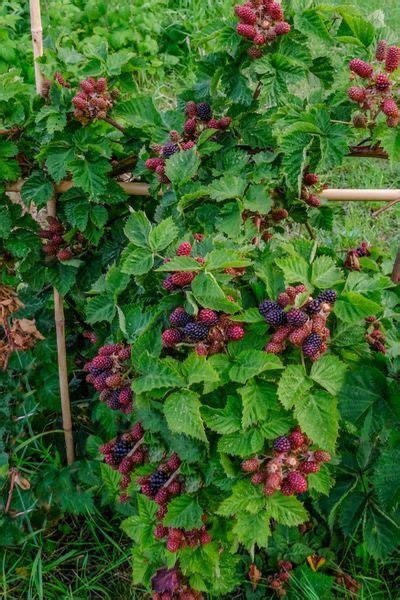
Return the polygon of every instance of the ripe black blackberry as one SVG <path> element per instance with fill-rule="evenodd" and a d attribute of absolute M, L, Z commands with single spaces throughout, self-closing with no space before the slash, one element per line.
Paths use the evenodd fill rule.
<path fill-rule="evenodd" d="M 305 324 L 308 319 L 307 315 L 301 310 L 296 308 L 294 308 L 287 312 L 287 320 L 288 324 L 293 326 L 296 327 L 300 327 Z"/>
<path fill-rule="evenodd" d="M 168 474 L 162 471 L 156 471 L 156 472 L 152 474 L 149 480 L 150 489 L 153 496 L 154 495 L 158 492 L 158 491 L 167 481 L 169 477 Z"/>
<path fill-rule="evenodd" d="M 284 310 L 279 307 L 272 310 L 271 310 L 267 313 L 265 317 L 265 321 L 270 325 L 277 327 L 280 325 L 284 325 L 287 321 L 287 317 L 285 312 L 284 311 Z"/>
<path fill-rule="evenodd" d="M 280 436 L 274 441 L 273 445 L 273 449 L 279 452 L 287 452 L 292 449 L 291 448 L 291 444 L 290 439 L 286 436 Z"/>
<path fill-rule="evenodd" d="M 170 315 L 169 319 L 171 324 L 176 327 L 184 327 L 193 320 L 193 316 L 186 312 L 183 307 L 177 307 Z"/>
<path fill-rule="evenodd" d="M 169 142 L 164 145 L 162 149 L 162 153 L 165 158 L 168 158 L 180 150 L 177 144 L 171 143 Z"/>
<path fill-rule="evenodd" d="M 120 440 L 115 443 L 115 444 L 112 452 L 115 463 L 119 464 L 132 448 L 132 444 L 129 442 L 125 440 Z"/>
<path fill-rule="evenodd" d="M 107 399 L 107 405 L 110 409 L 115 410 L 119 410 L 121 407 L 121 403 L 119 397 L 120 390 L 113 390 L 111 394 Z"/>
<path fill-rule="evenodd" d="M 328 289 L 319 294 L 318 298 L 320 302 L 326 302 L 330 304 L 334 304 L 337 298 L 337 292 L 333 290 L 329 289 Z"/>
<path fill-rule="evenodd" d="M 267 313 L 274 309 L 279 308 L 279 306 L 278 302 L 271 300 L 264 300 L 259 306 L 259 310 L 260 314 L 264 317 L 266 317 Z"/>
<path fill-rule="evenodd" d="M 307 304 L 306 308 L 307 312 L 311 314 L 314 313 L 318 312 L 320 310 L 321 300 L 318 298 L 312 300 Z"/>
<path fill-rule="evenodd" d="M 193 322 L 187 324 L 184 328 L 184 334 L 189 340 L 194 341 L 202 341 L 207 337 L 209 330 L 208 326 L 206 324 L 197 322 Z"/>
<path fill-rule="evenodd" d="M 320 335 L 316 333 L 312 333 L 305 339 L 302 346 L 304 354 L 307 356 L 312 356 L 316 354 L 320 349 L 322 345 L 322 339 Z"/>
<path fill-rule="evenodd" d="M 212 117 L 212 110 L 209 104 L 205 102 L 201 102 L 196 105 L 196 109 L 197 115 L 202 121 L 209 121 Z"/>

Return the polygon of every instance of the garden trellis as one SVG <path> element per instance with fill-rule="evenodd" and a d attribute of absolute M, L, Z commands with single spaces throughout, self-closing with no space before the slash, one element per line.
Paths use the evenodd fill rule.
<path fill-rule="evenodd" d="M 55 287 L 54 289 L 54 310 L 57 339 L 60 389 L 63 420 L 68 463 L 72 462 L 74 458 L 71 412 L 68 388 L 68 381 L 65 342 L 63 299 Z M 377 214 L 397 203 L 400 198 L 400 190 L 390 189 L 333 189 L 327 188 L 320 193 L 321 198 L 334 202 L 382 202 L 388 205 L 379 210 Z M 37 93 L 42 95 L 43 87 L 43 79 L 37 59 L 43 54 L 42 29 L 40 6 L 40 0 L 30 0 L 30 10 L 36 86 Z M 387 159 L 387 154 L 382 148 L 360 146 L 351 148 L 350 156 L 359 157 L 372 157 Z M 149 195 L 149 186 L 144 183 L 117 181 L 125 193 L 132 196 L 144 196 Z M 72 181 L 66 180 L 54 186 L 54 198 L 47 203 L 47 215 L 56 216 L 56 201 L 57 195 L 70 189 L 73 185 Z M 19 193 L 25 180 L 18 180 L 17 182 L 7 185 L 7 191 Z M 392 278 L 395 283 L 400 279 L 399 255 L 398 254 L 393 271 Z"/>

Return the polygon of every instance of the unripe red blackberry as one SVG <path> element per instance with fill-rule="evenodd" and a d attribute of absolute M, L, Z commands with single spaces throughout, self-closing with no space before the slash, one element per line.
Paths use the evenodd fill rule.
<path fill-rule="evenodd" d="M 130 458 L 128 457 L 124 457 L 121 461 L 118 468 L 119 472 L 124 475 L 129 474 L 132 469 L 132 462 Z"/>
<path fill-rule="evenodd" d="M 191 148 L 195 147 L 195 142 L 193 141 L 182 142 L 182 150 L 186 151 L 187 150 L 191 149 Z"/>
<path fill-rule="evenodd" d="M 273 495 L 269 492 L 271 491 L 275 492 L 280 487 L 282 479 L 280 473 L 272 473 L 274 474 L 269 474 L 264 484 L 264 493 L 267 495 Z"/>
<path fill-rule="evenodd" d="M 180 244 L 176 252 L 177 256 L 188 256 L 191 254 L 192 248 L 191 244 L 188 242 L 184 242 Z"/>
<path fill-rule="evenodd" d="M 269 341 L 264 348 L 265 352 L 272 354 L 279 354 L 283 352 L 284 348 L 284 346 L 282 342 Z"/>
<path fill-rule="evenodd" d="M 103 77 L 101 77 L 97 79 L 96 85 L 96 89 L 98 93 L 103 93 L 106 91 L 107 87 L 107 80 Z"/>
<path fill-rule="evenodd" d="M 317 184 L 319 181 L 319 176 L 313 173 L 306 173 L 304 176 L 304 184 L 308 186 L 312 186 Z"/>
<path fill-rule="evenodd" d="M 110 356 L 116 353 L 120 350 L 121 346 L 118 344 L 108 344 L 99 348 L 98 353 L 99 355 L 104 356 Z"/>
<path fill-rule="evenodd" d="M 111 369 L 113 365 L 113 362 L 112 360 L 109 356 L 105 356 L 99 355 L 95 357 L 94 357 L 91 362 L 91 367 L 93 368 L 104 370 Z"/>
<path fill-rule="evenodd" d="M 257 471 L 259 469 L 261 462 L 258 458 L 252 458 L 246 460 L 242 462 L 241 467 L 244 472 L 253 473 Z"/>
<path fill-rule="evenodd" d="M 267 475 L 265 472 L 261 471 L 260 471 L 253 474 L 250 480 L 254 485 L 258 485 L 262 483 L 266 479 Z"/>
<path fill-rule="evenodd" d="M 307 290 L 306 286 L 304 284 L 300 284 L 296 286 L 295 285 L 295 289 L 296 295 L 297 295 L 301 293 L 305 293 Z"/>
<path fill-rule="evenodd" d="M 307 490 L 308 486 L 306 480 L 302 474 L 294 471 L 287 474 L 286 479 L 288 483 L 293 490 L 295 494 L 299 494 L 303 493 Z"/>
<path fill-rule="evenodd" d="M 378 74 L 375 79 L 375 84 L 376 88 L 380 91 L 385 91 L 389 89 L 391 87 L 392 83 L 387 76 L 388 75 L 382 74 Z"/>
<path fill-rule="evenodd" d="M 274 333 L 272 336 L 270 341 L 277 344 L 282 344 L 288 337 L 292 330 L 292 326 L 288 325 L 283 325 L 285 326 L 280 326 Z"/>
<path fill-rule="evenodd" d="M 164 527 L 164 526 L 160 524 L 158 525 L 157 525 L 154 531 L 154 537 L 157 539 L 162 539 L 168 535 L 168 528 Z"/>
<path fill-rule="evenodd" d="M 200 544 L 204 545 L 210 543 L 212 540 L 212 536 L 204 529 L 202 529 L 199 537 Z"/>
<path fill-rule="evenodd" d="M 252 39 L 255 45 L 261 46 L 266 43 L 266 38 L 260 33 L 257 32 L 253 37 Z"/>
<path fill-rule="evenodd" d="M 72 100 L 72 102 L 76 108 L 82 110 L 86 108 L 87 104 L 87 100 L 85 100 L 79 97 L 75 96 Z"/>
<path fill-rule="evenodd" d="M 196 120 L 195 118 L 191 118 L 187 120 L 186 121 L 184 125 L 184 132 L 187 134 L 192 134 L 196 131 L 197 123 L 196 125 Z"/>
<path fill-rule="evenodd" d="M 288 324 L 294 327 L 300 327 L 305 324 L 308 319 L 307 315 L 302 310 L 297 308 L 293 308 L 286 313 L 286 316 Z"/>
<path fill-rule="evenodd" d="M 157 492 L 154 498 L 155 502 L 160 505 L 164 505 L 167 501 L 169 497 L 169 493 L 168 492 L 165 488 L 160 488 Z"/>
<path fill-rule="evenodd" d="M 130 386 L 127 386 L 123 388 L 118 392 L 118 399 L 121 405 L 126 406 L 130 405 L 129 404 L 132 400 L 132 392 L 130 388 Z"/>
<path fill-rule="evenodd" d="M 384 61 L 386 57 L 387 47 L 387 41 L 385 40 L 380 40 L 377 45 L 375 57 L 379 62 L 383 62 Z"/>
<path fill-rule="evenodd" d="M 181 543 L 180 541 L 173 538 L 168 537 L 167 544 L 167 550 L 174 553 L 178 551 L 181 545 Z"/>
<path fill-rule="evenodd" d="M 395 128 L 399 125 L 400 119 L 400 115 L 395 117 L 391 116 L 392 117 L 387 117 L 386 123 L 388 128 Z"/>
<path fill-rule="evenodd" d="M 286 209 L 282 208 L 275 208 L 271 210 L 271 218 L 272 218 L 274 222 L 278 222 L 282 220 L 287 218 L 289 213 Z"/>
<path fill-rule="evenodd" d="M 283 19 L 283 11 L 281 6 L 278 2 L 274 2 L 270 4 L 269 4 L 266 9 L 270 17 L 275 21 L 282 21 Z"/>
<path fill-rule="evenodd" d="M 281 493 L 286 496 L 290 496 L 295 494 L 294 490 L 287 478 L 284 478 L 281 484 L 280 489 Z"/>
<path fill-rule="evenodd" d="M 310 329 L 307 323 L 306 325 L 300 328 L 295 329 L 294 331 L 290 333 L 289 338 L 288 338 L 290 342 L 296 346 L 301 346 L 306 338 L 310 333 Z"/>
<path fill-rule="evenodd" d="M 275 28 L 269 28 L 265 33 L 265 37 L 267 42 L 271 43 L 275 41 L 277 37 L 276 33 L 275 32 Z"/>
<path fill-rule="evenodd" d="M 327 452 L 322 450 L 318 450 L 314 452 L 314 459 L 318 462 L 329 462 L 331 459 L 331 455 Z"/>
<path fill-rule="evenodd" d="M 124 474 L 121 479 L 120 486 L 123 490 L 124 489 L 128 488 L 131 482 L 131 478 L 130 474 Z"/>
<path fill-rule="evenodd" d="M 314 194 L 310 194 L 305 200 L 308 205 L 314 207 L 319 207 L 321 204 L 321 202 L 319 198 Z"/>
<path fill-rule="evenodd" d="M 257 33 L 255 28 L 251 25 L 246 24 L 242 23 L 238 23 L 236 29 L 238 34 L 245 38 L 250 39 L 252 40 Z"/>
<path fill-rule="evenodd" d="M 363 103 L 366 98 L 366 88 L 362 87 L 353 86 L 347 90 L 348 97 L 354 102 L 359 103 Z"/>
<path fill-rule="evenodd" d="M 394 72 L 399 66 L 400 62 L 400 48 L 396 46 L 390 46 L 387 50 L 386 54 L 385 63 L 385 70 L 390 73 Z"/>
<path fill-rule="evenodd" d="M 183 307 L 178 307 L 170 314 L 169 319 L 170 323 L 175 327 L 183 327 L 189 322 L 193 321 L 193 316 L 186 312 Z"/>
<path fill-rule="evenodd" d="M 304 474 L 317 473 L 320 469 L 320 465 L 319 463 L 315 461 L 308 460 L 300 463 L 299 470 Z"/>
<path fill-rule="evenodd" d="M 197 344 L 196 343 L 195 350 L 196 354 L 200 356 L 207 356 L 209 353 L 209 349 L 207 345 L 201 342 Z"/>
<path fill-rule="evenodd" d="M 243 23 L 247 23 L 248 24 L 253 25 L 255 24 L 257 20 L 257 16 L 250 6 L 242 5 L 237 5 L 234 9 L 236 14 Z"/>
<path fill-rule="evenodd" d="M 144 430 L 141 424 L 139 422 L 135 424 L 131 431 L 131 434 L 134 440 L 137 441 L 142 438 L 144 434 Z"/>
<path fill-rule="evenodd" d="M 357 74 L 362 78 L 370 78 L 373 73 L 373 66 L 366 62 L 360 59 L 356 58 L 350 61 L 349 66 L 350 70 Z"/>
<path fill-rule="evenodd" d="M 176 272 L 171 275 L 171 281 L 173 285 L 179 287 L 183 287 L 190 284 L 194 278 L 195 277 L 194 273 L 190 272 Z"/>
<path fill-rule="evenodd" d="M 289 33 L 291 30 L 291 26 L 288 22 L 282 21 L 283 22 L 279 22 L 275 25 L 274 30 L 277 36 L 285 35 Z"/>
<path fill-rule="evenodd" d="M 179 141 L 181 137 L 178 131 L 175 130 L 171 130 L 169 133 L 171 141 L 175 143 L 179 142 Z"/>
<path fill-rule="evenodd" d="M 261 57 L 263 54 L 262 50 L 259 47 L 255 46 L 251 46 L 247 51 L 248 56 L 253 59 L 257 59 Z"/>
<path fill-rule="evenodd" d="M 79 84 L 82 90 L 87 94 L 93 94 L 95 90 L 94 84 L 87 80 L 84 80 Z"/>
<path fill-rule="evenodd" d="M 96 376 L 93 382 L 93 386 L 96 390 L 100 392 L 104 390 L 108 387 L 106 382 L 107 378 L 107 374 L 103 373 L 97 376 Z"/>
<path fill-rule="evenodd" d="M 192 341 L 201 341 L 205 339 L 208 335 L 209 329 L 208 325 L 200 322 L 193 322 L 187 324 L 184 328 L 184 336 Z"/>
<path fill-rule="evenodd" d="M 217 119 L 213 118 L 207 123 L 207 127 L 211 129 L 219 129 L 219 122 Z"/>
<path fill-rule="evenodd" d="M 158 510 L 156 514 L 156 518 L 159 520 L 163 519 L 164 518 L 166 514 L 168 509 L 167 505 L 163 505 L 165 506 L 159 506 Z"/>
<path fill-rule="evenodd" d="M 183 338 L 183 336 L 180 330 L 178 329 L 171 328 L 166 330 L 162 333 L 162 341 L 164 346 L 167 347 L 172 347 L 181 342 Z"/>
<path fill-rule="evenodd" d="M 175 288 L 176 287 L 172 279 L 172 275 L 169 275 L 162 283 L 162 287 L 168 291 L 173 291 Z"/>
<path fill-rule="evenodd" d="M 311 333 L 304 341 L 302 345 L 303 353 L 307 356 L 312 356 L 317 353 L 320 349 L 322 344 L 322 340 L 320 335 L 316 333 Z"/>
<path fill-rule="evenodd" d="M 284 571 L 280 573 L 279 574 L 279 580 L 282 582 L 287 582 L 290 578 L 290 573 Z"/>
<path fill-rule="evenodd" d="M 358 114 L 353 117 L 353 124 L 355 128 L 364 129 L 367 127 L 368 121 L 367 117 L 364 115 L 362 115 Z"/>
<path fill-rule="evenodd" d="M 171 472 L 172 472 L 176 470 L 180 467 L 181 463 L 181 459 L 179 457 L 176 453 L 173 453 L 166 463 L 166 465 Z"/>
<path fill-rule="evenodd" d="M 244 337 L 245 333 L 244 329 L 240 326 L 238 325 L 234 325 L 230 327 L 229 327 L 227 331 L 227 335 L 229 340 L 236 341 L 241 339 Z"/>
<path fill-rule="evenodd" d="M 304 443 L 305 439 L 304 435 L 299 428 L 296 428 L 290 433 L 289 438 L 290 443 L 293 450 L 295 450 L 301 447 Z"/>
<path fill-rule="evenodd" d="M 138 449 L 131 455 L 130 459 L 132 464 L 141 464 L 144 462 L 145 456 L 145 454 L 142 449 Z"/>
<path fill-rule="evenodd" d="M 205 102 L 201 102 L 196 105 L 196 111 L 197 115 L 202 121 L 207 122 L 212 118 L 212 112 L 211 108 L 209 104 Z"/>
<path fill-rule="evenodd" d="M 206 324 L 211 327 L 211 326 L 215 325 L 218 321 L 218 316 L 216 312 L 210 309 L 201 309 L 198 314 L 198 321 L 199 321 Z"/>
<path fill-rule="evenodd" d="M 282 292 L 284 293 L 279 294 L 278 299 L 279 300 L 277 300 L 280 307 L 284 308 L 289 305 L 291 304 L 291 300 L 289 296 L 286 292 Z"/>
<path fill-rule="evenodd" d="M 227 116 L 220 118 L 219 122 L 219 128 L 224 130 L 228 128 L 231 124 L 232 120 L 231 117 Z"/>
<path fill-rule="evenodd" d="M 162 166 L 164 167 L 164 160 L 161 158 L 157 157 L 154 157 L 147 159 L 145 163 L 147 169 L 155 171 L 157 167 Z"/>
<path fill-rule="evenodd" d="M 73 255 L 72 251 L 68 248 L 63 248 L 65 249 L 61 249 L 57 254 L 57 256 L 58 260 L 63 261 L 67 261 L 72 259 Z"/>
<path fill-rule="evenodd" d="M 274 441 L 273 445 L 273 449 L 278 452 L 287 452 L 291 449 L 291 445 L 290 440 L 287 436 L 280 436 Z"/>
<path fill-rule="evenodd" d="M 399 116 L 399 110 L 397 105 L 395 101 L 391 98 L 389 98 L 384 101 L 381 106 L 382 110 L 382 111 L 386 116 L 390 117 L 395 118 Z"/>
<path fill-rule="evenodd" d="M 168 485 L 167 490 L 170 495 L 176 495 L 181 493 L 182 487 L 181 483 L 179 481 L 175 480 L 174 480 Z"/>
<path fill-rule="evenodd" d="M 193 101 L 189 101 L 186 103 L 185 110 L 185 114 L 189 117 L 195 117 L 196 115 L 196 103 Z"/>

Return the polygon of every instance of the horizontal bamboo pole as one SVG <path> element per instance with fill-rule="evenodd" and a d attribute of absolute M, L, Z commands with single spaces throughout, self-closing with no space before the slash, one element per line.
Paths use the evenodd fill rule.
<path fill-rule="evenodd" d="M 346 202 L 356 201 L 359 202 L 391 202 L 396 199 L 400 198 L 400 190 L 392 189 L 342 189 L 328 188 L 321 192 L 320 197 L 329 201 Z M 149 185 L 145 183 L 131 182 L 117 182 L 127 195 L 136 196 L 149 196 Z M 72 181 L 66 180 L 55 186 L 55 190 L 57 194 L 64 193 L 74 186 Z M 20 192 L 25 181 L 21 179 L 6 186 L 6 192 Z"/>

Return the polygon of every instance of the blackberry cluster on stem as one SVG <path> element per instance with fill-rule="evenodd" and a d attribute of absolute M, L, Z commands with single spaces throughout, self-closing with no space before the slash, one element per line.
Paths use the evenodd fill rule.
<path fill-rule="evenodd" d="M 79 83 L 81 91 L 77 92 L 72 101 L 75 108 L 74 113 L 75 118 L 85 125 L 94 120 L 103 120 L 107 118 L 107 114 L 111 109 L 113 105 L 113 97 L 119 93 L 115 90 L 110 94 L 107 90 L 107 81 L 103 77 L 96 79 L 89 77 Z"/>
<path fill-rule="evenodd" d="M 228 129 L 231 123 L 231 118 L 227 116 L 217 119 L 213 117 L 213 113 L 210 105 L 205 102 L 197 103 L 190 101 L 186 103 L 185 114 L 187 118 L 184 124 L 183 132 L 179 132 L 175 130 L 170 131 L 169 135 L 169 139 L 164 145 L 156 144 L 152 144 L 152 149 L 157 156 L 149 158 L 146 162 L 146 167 L 157 174 L 160 183 L 169 183 L 169 179 L 165 174 L 166 160 L 176 153 L 181 151 L 185 151 L 195 147 L 200 134 L 207 129 L 214 129 L 217 133 Z"/>
<path fill-rule="evenodd" d="M 327 186 L 327 184 L 321 184 L 317 174 L 309 172 L 307 168 L 303 175 L 303 181 L 301 189 L 301 199 L 304 200 L 306 204 L 312 207 L 318 208 L 321 204 L 321 200 L 318 196 Z"/>
<path fill-rule="evenodd" d="M 273 575 L 268 577 L 268 583 L 272 590 L 274 590 L 278 597 L 285 597 L 287 588 L 288 587 L 291 574 L 293 567 L 292 562 L 284 560 L 279 560 L 278 563 L 279 571 Z"/>
<path fill-rule="evenodd" d="M 166 291 L 171 292 L 190 285 L 193 280 L 198 273 L 198 271 L 176 271 L 169 274 L 164 280 L 162 284 L 163 287 Z M 179 246 L 176 252 L 176 256 L 191 256 L 193 248 L 190 242 L 182 242 Z M 195 255 L 194 259 L 200 264 L 204 264 L 204 258 Z M 168 263 L 171 259 L 169 258 L 164 259 L 164 263 Z"/>
<path fill-rule="evenodd" d="M 181 461 L 177 454 L 174 452 L 166 462 L 161 462 L 153 472 L 137 479 L 137 483 L 141 485 L 141 493 L 155 501 L 160 506 L 157 514 L 157 519 L 162 520 L 167 511 L 167 503 L 173 497 L 180 494 L 183 489 L 183 481 L 179 474 Z"/>
<path fill-rule="evenodd" d="M 251 41 L 253 44 L 248 50 L 248 55 L 254 59 L 259 58 L 263 55 L 262 47 L 266 46 L 274 42 L 277 38 L 290 32 L 291 28 L 290 24 L 284 20 L 284 16 L 282 7 L 280 3 L 272 0 L 248 0 L 244 4 L 235 6 L 235 12 L 240 21 L 237 25 L 236 30 L 239 35 Z"/>
<path fill-rule="evenodd" d="M 148 456 L 146 447 L 143 443 L 144 437 L 144 431 L 140 423 L 136 423 L 130 431 L 100 446 L 99 450 L 104 456 L 104 462 L 122 474 L 120 486 L 121 490 L 127 489 L 131 481 L 131 474 L 138 466 L 144 464 L 147 460 Z M 123 492 L 120 498 L 123 502 L 128 499 L 126 494 Z"/>
<path fill-rule="evenodd" d="M 346 258 L 344 262 L 344 267 L 350 270 L 361 271 L 361 266 L 359 260 L 360 257 L 370 256 L 369 246 L 367 242 L 361 242 L 360 246 L 356 248 L 351 249 L 347 251 Z"/>
<path fill-rule="evenodd" d="M 259 305 L 259 311 L 269 325 L 276 329 L 264 349 L 267 353 L 278 354 L 283 352 L 289 342 L 295 346 L 301 347 L 304 355 L 310 357 L 313 362 L 319 359 L 322 354 L 327 350 L 326 342 L 330 332 L 326 324 L 333 305 L 336 300 L 337 295 L 334 290 L 324 290 L 314 300 L 310 295 L 301 307 L 297 308 L 293 306 L 298 295 L 306 292 L 305 286 L 301 284 L 295 287 L 289 286 L 279 295 L 277 301 L 265 300 Z"/>
<path fill-rule="evenodd" d="M 366 324 L 366 332 L 365 339 L 369 345 L 371 349 L 382 354 L 386 354 L 386 338 L 385 334 L 381 330 L 381 325 L 375 316 L 365 318 Z"/>
<path fill-rule="evenodd" d="M 354 126 L 358 128 L 371 128 L 375 126 L 379 114 L 385 115 L 387 127 L 397 127 L 400 121 L 400 116 L 398 98 L 398 83 L 395 74 L 400 64 L 400 48 L 394 45 L 389 47 L 385 40 L 381 40 L 378 44 L 375 56 L 376 62 L 372 64 L 357 58 L 352 59 L 349 64 L 352 81 L 357 77 L 361 80 L 358 85 L 352 85 L 347 91 L 349 99 L 359 106 L 360 112 L 356 114 L 353 120 Z"/>
<path fill-rule="evenodd" d="M 151 579 L 151 586 L 153 593 L 152 600 L 203 600 L 203 595 L 199 592 L 190 587 L 186 577 L 184 577 L 178 567 L 175 566 L 169 570 L 165 567 L 158 569 Z"/>
<path fill-rule="evenodd" d="M 245 333 L 242 324 L 231 321 L 228 315 L 209 309 L 201 308 L 195 317 L 186 312 L 183 307 L 178 307 L 171 314 L 169 318 L 170 322 L 173 327 L 165 330 L 162 334 L 162 339 L 164 347 L 173 347 L 181 343 L 194 346 L 196 353 L 202 356 L 211 355 L 224 351 L 228 342 L 242 339 Z"/>
<path fill-rule="evenodd" d="M 73 240 L 67 242 L 64 237 L 66 233 L 65 226 L 55 217 L 47 216 L 48 228 L 39 231 L 38 235 L 44 242 L 42 249 L 47 259 L 52 260 L 56 259 L 62 262 L 70 260 L 75 256 L 79 255 L 83 252 L 85 239 L 83 235 L 79 232 L 76 233 Z"/>
<path fill-rule="evenodd" d="M 190 530 L 186 530 L 179 528 L 165 527 L 161 524 L 156 526 L 154 533 L 155 539 L 163 539 L 167 538 L 166 547 L 169 552 L 176 552 L 179 550 L 187 547 L 192 548 L 210 543 L 212 539 L 211 535 L 207 532 L 205 525 L 200 528 L 194 528 Z"/>
<path fill-rule="evenodd" d="M 297 426 L 287 435 L 278 437 L 273 443 L 272 454 L 267 456 L 250 458 L 242 462 L 242 470 L 251 475 L 251 480 L 254 485 L 262 485 L 265 496 L 272 496 L 278 489 L 283 494 L 287 496 L 304 493 L 308 489 L 307 476 L 311 473 L 315 473 L 319 471 L 321 463 L 330 461 L 331 457 L 327 452 L 310 448 L 313 444 Z"/>
<path fill-rule="evenodd" d="M 98 353 L 93 359 L 84 366 L 84 370 L 89 373 L 86 377 L 86 381 L 91 384 L 100 394 L 99 399 L 107 404 L 108 407 L 114 410 L 120 410 L 128 415 L 132 410 L 132 397 L 131 384 L 130 361 L 131 347 L 120 344 L 109 344 L 99 348 Z"/>
<path fill-rule="evenodd" d="M 268 242 L 271 240 L 272 236 L 270 229 L 277 226 L 282 221 L 289 217 L 289 213 L 284 207 L 274 206 L 265 216 L 255 211 L 246 210 L 242 212 L 242 219 L 244 223 L 249 220 L 253 223 L 257 230 L 257 236 L 252 241 L 253 245 L 258 245 L 261 238 L 264 242 Z"/>

